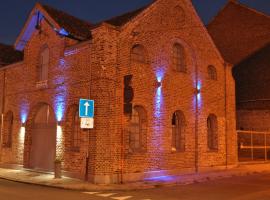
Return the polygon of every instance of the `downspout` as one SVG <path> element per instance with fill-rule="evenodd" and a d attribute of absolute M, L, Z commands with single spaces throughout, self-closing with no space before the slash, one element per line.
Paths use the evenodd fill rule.
<path fill-rule="evenodd" d="M 197 62 L 196 61 L 195 68 L 195 80 L 196 84 L 195 89 L 195 96 L 196 94 L 195 99 L 195 172 L 198 173 L 199 169 L 198 163 L 199 158 L 198 135 L 198 120 L 199 116 L 197 115 L 199 115 L 198 100 L 198 70 Z"/>
<path fill-rule="evenodd" d="M 4 72 L 3 75 L 3 81 L 2 94 L 2 98 L 1 113 L 0 132 L 0 150 L 2 150 L 2 137 L 3 133 L 4 121 L 4 114 L 5 108 L 4 110 L 5 102 L 5 98 L 6 82 L 6 69 L 4 69 L 3 72 Z M 1 160 L 2 155 L 1 152 L 3 151 L 0 151 L 0 162 Z"/>
<path fill-rule="evenodd" d="M 85 181 L 88 181 L 89 174 L 88 172 L 89 164 L 90 148 L 90 131 L 91 133 L 90 129 L 88 129 L 87 134 L 87 146 L 85 166 Z M 93 66 L 91 65 L 90 73 L 89 88 L 88 95 L 89 99 L 91 99 L 92 83 L 92 70 Z M 92 53 L 92 51 L 90 47 L 90 56 Z M 91 42 L 90 46 L 92 44 Z"/>
<path fill-rule="evenodd" d="M 121 120 L 121 139 L 120 137 L 121 142 L 120 151 L 120 180 L 118 180 L 120 184 L 123 184 L 124 164 L 124 155 L 125 151 L 124 146 L 124 135 L 125 131 L 123 129 L 123 113 L 124 113 L 122 109 L 123 109 L 124 102 L 123 98 L 124 99 L 122 95 L 121 97 L 121 102 L 120 106 L 121 106 L 120 112 Z M 117 56 L 116 61 L 117 65 L 116 72 L 116 77 L 120 78 L 117 81 L 116 79 L 116 84 L 119 81 L 121 86 L 122 86 L 121 91 L 123 92 L 124 90 L 122 77 L 120 73 L 120 63 L 119 59 L 120 55 L 120 49 L 121 41 L 120 31 L 118 37 L 119 37 L 117 47 Z M 117 85 L 116 86 L 115 84 L 115 91 L 117 86 Z"/>
<path fill-rule="evenodd" d="M 227 142 L 228 137 L 227 120 L 227 65 L 224 61 L 224 93 L 225 97 L 224 102 L 224 107 L 225 123 L 225 146 L 226 160 L 225 162 L 226 166 L 226 170 L 228 166 L 228 140 Z"/>

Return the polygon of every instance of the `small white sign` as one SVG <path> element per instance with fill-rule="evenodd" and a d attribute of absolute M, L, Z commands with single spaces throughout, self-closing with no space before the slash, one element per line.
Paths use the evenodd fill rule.
<path fill-rule="evenodd" d="M 92 118 L 81 118 L 81 128 L 84 129 L 93 129 L 94 127 L 94 119 Z"/>

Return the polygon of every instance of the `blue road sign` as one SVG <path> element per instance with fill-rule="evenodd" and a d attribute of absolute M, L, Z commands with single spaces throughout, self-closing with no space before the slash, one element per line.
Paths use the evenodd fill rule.
<path fill-rule="evenodd" d="M 80 99 L 79 106 L 79 117 L 82 118 L 94 118 L 94 100 L 82 99 Z"/>

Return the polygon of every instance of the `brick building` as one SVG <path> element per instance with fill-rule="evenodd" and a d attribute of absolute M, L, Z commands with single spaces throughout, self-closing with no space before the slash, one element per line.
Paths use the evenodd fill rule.
<path fill-rule="evenodd" d="M 184 173 L 191 173 L 203 170 L 211 170 L 236 165 L 237 161 L 236 149 L 234 80 L 231 71 L 231 66 L 224 61 L 189 0 L 157 0 L 147 6 L 132 12 L 95 24 L 85 22 L 49 6 L 38 4 L 34 7 L 14 45 L 16 49 L 24 52 L 23 61 L 13 63 L 0 68 L 0 79 L 2 114 L 1 133 L 1 164 L 9 167 L 21 165 L 22 167 L 52 171 L 55 159 L 62 161 L 62 170 L 68 175 L 82 178 L 87 177 L 89 181 L 96 183 L 117 183 Z M 80 129 L 78 113 L 78 102 L 80 98 L 95 99 L 95 108 L 94 129 L 88 130 Z"/>
<path fill-rule="evenodd" d="M 233 73 L 236 83 L 236 97 L 237 119 L 237 129 L 263 131 L 270 130 L 270 112 L 269 108 L 270 102 L 269 83 L 270 67 L 270 63 L 269 59 L 270 55 L 270 17 L 235 1 L 230 1 L 220 12 L 208 26 L 208 30 L 225 60 L 233 65 Z"/>

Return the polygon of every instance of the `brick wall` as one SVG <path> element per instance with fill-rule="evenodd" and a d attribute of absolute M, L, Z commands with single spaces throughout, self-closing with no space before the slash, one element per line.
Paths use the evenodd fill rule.
<path fill-rule="evenodd" d="M 92 31 L 93 40 L 77 44 L 72 40 L 59 37 L 46 23 L 42 24 L 42 31 L 33 33 L 25 48 L 25 57 L 23 63 L 7 70 L 7 79 L 5 111 L 11 110 L 14 114 L 16 121 L 14 127 L 13 144 L 11 149 L 3 149 L 1 153 L 2 157 L 2 162 L 22 164 L 29 168 L 31 141 L 31 129 L 35 115 L 42 102 L 50 105 L 62 127 L 63 135 L 63 170 L 70 172 L 82 178 L 86 172 L 86 155 L 89 150 L 88 177 L 92 182 L 119 182 L 121 178 L 127 181 L 145 178 L 148 173 L 160 171 L 163 175 L 185 171 L 194 171 L 195 161 L 195 126 L 197 126 L 198 148 L 198 164 L 200 169 L 236 163 L 235 145 L 235 132 L 234 81 L 231 75 L 231 67 L 224 67 L 224 63 L 195 12 L 190 1 L 160 0 L 131 22 L 119 29 L 107 24 L 102 24 Z M 147 112 L 147 132 L 146 151 L 138 153 L 130 153 L 128 149 L 128 137 L 127 128 L 130 117 L 123 112 L 123 76 L 133 74 L 132 85 L 134 92 L 133 105 L 142 105 Z M 79 151 L 71 151 L 71 111 L 73 106 L 78 104 L 79 98 L 90 98 L 95 100 L 95 128 L 88 131 L 81 131 L 81 147 Z M 184 114 L 187 122 L 185 132 L 185 152 L 171 152 L 171 122 L 173 113 L 180 109 Z M 43 89 L 36 89 L 38 60 L 41 47 L 46 44 L 50 50 L 50 57 L 48 87 Z M 218 121 L 218 151 L 210 152 L 207 148 L 207 118 L 209 114 L 216 114 Z M 187 73 L 182 73 L 174 70 L 172 64 L 172 48 L 175 42 L 179 43 L 185 48 L 187 65 Z M 130 50 L 134 44 L 142 44 L 147 51 L 148 62 L 143 64 L 130 61 Z M 23 114 L 27 115 L 26 129 L 24 146 L 19 138 Z M 216 66 L 217 73 L 217 80 L 209 80 L 207 74 L 208 65 Z M 196 71 L 201 89 L 199 96 L 197 115 L 195 103 Z M 159 73 L 163 74 L 161 93 L 157 91 L 157 77 Z M 229 157 L 226 162 L 226 151 Z M 4 73 L 0 69 L 0 77 Z"/>

